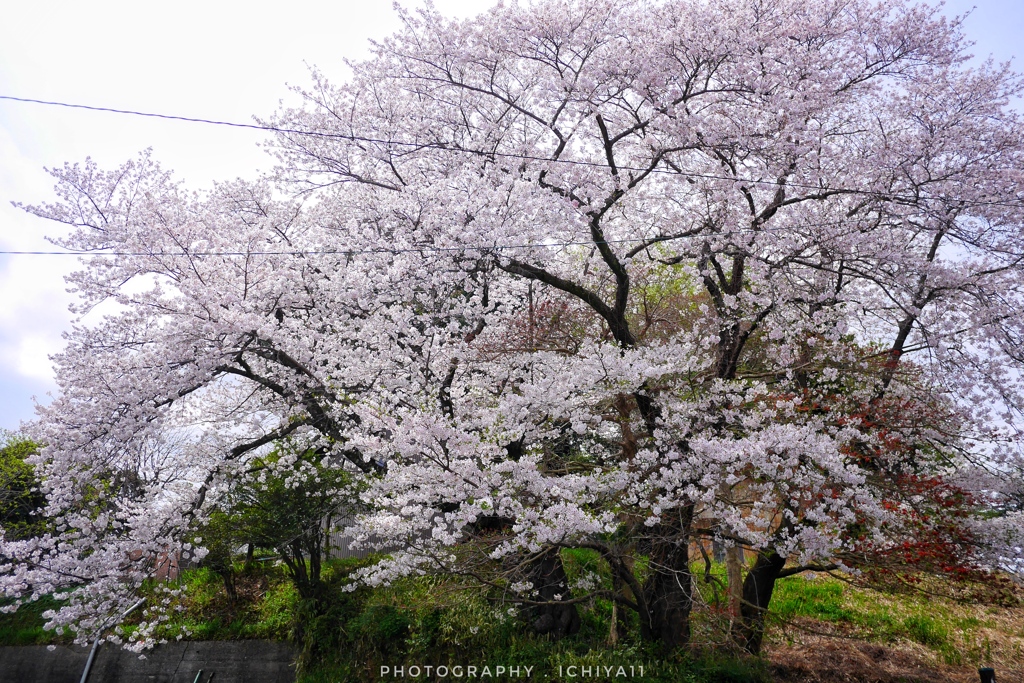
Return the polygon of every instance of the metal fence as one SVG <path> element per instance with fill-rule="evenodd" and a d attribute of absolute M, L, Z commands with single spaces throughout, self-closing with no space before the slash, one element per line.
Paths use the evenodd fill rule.
<path fill-rule="evenodd" d="M 341 530 L 335 529 L 328 533 L 326 541 L 326 550 L 325 555 L 331 559 L 364 558 L 375 552 L 365 547 L 357 549 L 351 547 L 352 539 L 344 534 Z"/>
<path fill-rule="evenodd" d="M 332 559 L 365 558 L 373 554 L 398 550 L 405 546 L 398 544 L 386 545 L 382 548 L 377 547 L 381 539 L 372 535 L 365 545 L 370 547 L 352 548 L 353 542 L 352 538 L 344 534 L 343 528 L 352 520 L 342 520 L 335 523 L 332 529 L 328 530 L 325 547 L 325 556 Z"/>

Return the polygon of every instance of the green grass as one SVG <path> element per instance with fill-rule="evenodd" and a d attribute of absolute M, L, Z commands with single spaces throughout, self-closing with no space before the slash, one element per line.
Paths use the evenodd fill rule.
<path fill-rule="evenodd" d="M 919 644 L 934 652 L 942 662 L 952 665 L 981 662 L 989 655 L 981 630 L 995 627 L 994 621 L 983 618 L 983 608 L 952 604 L 945 600 L 925 595 L 892 595 L 854 586 L 826 575 L 811 579 L 796 576 L 780 580 L 772 596 L 770 617 L 776 633 L 785 632 L 785 623 L 800 618 L 833 624 L 851 635 L 870 641 L 887 644 L 897 644 L 902 641 Z M 976 614 L 964 614 L 971 610 Z"/>
<path fill-rule="evenodd" d="M 186 590 L 176 606 L 181 610 L 172 612 L 170 620 L 157 631 L 156 637 L 175 640 L 179 635 L 187 639 L 202 640 L 257 639 L 287 640 L 294 625 L 297 597 L 293 588 L 281 571 L 269 567 L 258 575 L 241 578 L 239 582 L 243 593 L 238 603 L 231 605 L 226 597 L 221 578 L 207 568 L 182 571 L 179 585 Z M 49 596 L 21 607 L 14 613 L 0 614 L 0 645 L 66 644 L 72 642 L 71 634 L 58 634 L 44 629 L 45 619 L 42 615 L 46 610 L 58 608 L 59 603 Z M 140 612 L 128 618 L 118 632 L 129 637 L 141 618 Z M 160 584 L 150 584 L 142 591 L 153 599 Z"/>
<path fill-rule="evenodd" d="M 287 640 L 294 625 L 298 596 L 283 572 L 270 566 L 255 574 L 239 576 L 236 580 L 240 599 L 234 604 L 230 603 L 224 590 L 222 579 L 215 573 L 206 568 L 183 571 L 180 580 L 185 593 L 179 603 L 181 611 L 172 613 L 172 619 L 157 632 L 158 637 L 174 640 L 179 636 L 194 640 L 219 640 L 254 639 Z"/>
<path fill-rule="evenodd" d="M 794 577 L 779 581 L 772 596 L 770 609 L 779 620 L 788 620 L 798 616 L 834 622 L 855 622 L 859 617 L 858 613 L 844 606 L 843 594 L 845 586 L 837 581 L 826 580 L 806 581 L 800 578 Z"/>
<path fill-rule="evenodd" d="M 407 579 L 378 589 L 342 590 L 350 572 L 368 560 L 330 562 L 325 571 L 326 594 L 318 609 L 300 599 L 281 568 L 269 566 L 237 579 L 239 600 L 231 605 L 219 576 L 206 568 L 183 571 L 179 584 L 185 589 L 169 622 L 156 634 L 171 641 L 179 636 L 197 640 L 252 639 L 289 640 L 299 645 L 300 683 L 377 681 L 381 666 L 483 664 L 532 667 L 532 677 L 556 681 L 580 681 L 567 675 L 568 667 L 644 667 L 644 680 L 656 683 L 766 683 L 771 680 L 765 661 L 735 656 L 724 647 L 728 619 L 722 587 L 715 579 L 724 579 L 724 567 L 713 565 L 710 582 L 703 578 L 704 566 L 694 566 L 696 587 L 706 604 L 693 612 L 694 641 L 705 649 L 666 657 L 639 639 L 637 615 L 627 611 L 628 634 L 613 647 L 608 645 L 612 603 L 602 598 L 579 604 L 582 626 L 578 634 L 557 641 L 532 633 L 527 620 L 511 605 L 488 601 L 486 596 L 454 579 L 423 577 Z M 824 575 L 811 578 L 796 576 L 778 581 L 771 603 L 767 648 L 799 638 L 802 628 L 840 634 L 900 648 L 905 644 L 931 652 L 937 660 L 956 666 L 992 661 L 992 630 L 1013 629 L 1012 638 L 1024 638 L 1018 622 L 1007 621 L 1005 610 L 979 605 L 961 605 L 921 595 L 879 593 Z M 0 614 L 0 645 L 46 644 L 70 640 L 43 629 L 42 612 L 58 605 L 48 597 L 10 614 Z M 611 588 L 609 566 L 593 551 L 575 550 L 562 554 L 570 584 L 581 582 L 596 588 Z M 124 629 L 129 632 L 142 616 L 134 615 Z M 154 598 L 161 588 L 155 583 L 146 589 Z"/>
<path fill-rule="evenodd" d="M 20 607 L 17 612 L 0 614 L 0 645 L 35 645 L 68 642 L 71 638 L 62 638 L 53 632 L 45 630 L 43 626 L 46 620 L 42 616 L 44 611 L 59 608 L 59 603 L 50 596 L 46 596 L 36 601 Z"/>

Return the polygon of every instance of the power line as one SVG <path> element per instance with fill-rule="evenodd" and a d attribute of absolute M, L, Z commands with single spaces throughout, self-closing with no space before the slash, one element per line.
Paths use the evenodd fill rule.
<path fill-rule="evenodd" d="M 160 119 L 296 135 L 420 149 L 435 149 L 487 157 L 497 157 L 548 163 L 556 163 L 606 169 L 608 164 L 582 160 L 562 159 L 490 150 L 475 150 L 437 142 L 409 142 L 349 134 L 306 130 L 258 124 L 252 124 L 123 109 L 0 95 L 0 100 Z M 964 200 L 940 196 L 926 197 L 915 197 L 903 195 L 890 195 L 876 191 L 845 188 L 829 188 L 807 183 L 788 182 L 787 186 L 813 190 L 881 197 L 899 201 L 914 202 L 925 200 L 939 200 L 975 206 L 1004 206 L 1024 209 L 1024 199 L 1009 201 L 979 200 Z M 616 169 L 641 173 L 653 173 L 704 179 L 778 186 L 777 180 L 764 180 L 695 172 L 682 172 L 659 168 L 650 169 L 617 165 Z"/>
<path fill-rule="evenodd" d="M 263 131 L 289 133 L 311 136 L 352 139 L 369 142 L 385 142 L 382 140 L 373 140 L 369 138 L 358 138 L 350 136 L 282 128 L 257 124 L 250 124 L 209 119 L 113 108 L 28 98 L 0 95 L 0 100 L 29 103 L 100 112 L 111 113 L 169 120 L 231 127 Z"/>
<path fill-rule="evenodd" d="M 837 222 L 818 222 L 814 223 L 801 223 L 791 226 L 763 226 L 759 228 L 739 228 L 714 232 L 697 232 L 663 236 L 607 239 L 601 240 L 508 244 L 443 246 L 424 245 L 412 247 L 374 247 L 359 249 L 309 249 L 277 250 L 267 249 L 246 251 L 236 250 L 194 251 L 121 251 L 100 249 L 75 251 L 37 250 L 0 250 L 0 255 L 31 256 L 116 256 L 181 257 L 219 256 L 228 257 L 275 256 L 353 255 L 419 253 L 432 252 L 436 253 L 525 249 L 547 249 L 580 246 L 596 247 L 602 244 L 637 244 L 648 243 L 647 247 L 687 238 L 699 238 L 705 240 L 748 234 L 786 232 L 795 233 L 807 228 L 842 227 L 849 224 Z"/>

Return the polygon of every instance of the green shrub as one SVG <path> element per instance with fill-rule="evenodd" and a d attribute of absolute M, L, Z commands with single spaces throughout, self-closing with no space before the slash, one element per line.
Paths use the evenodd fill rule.
<path fill-rule="evenodd" d="M 406 612 L 389 605 L 372 605 L 364 612 L 350 622 L 350 632 L 355 640 L 361 641 L 371 648 L 383 653 L 393 652 L 399 645 L 399 641 L 403 640 L 408 634 L 413 621 Z"/>

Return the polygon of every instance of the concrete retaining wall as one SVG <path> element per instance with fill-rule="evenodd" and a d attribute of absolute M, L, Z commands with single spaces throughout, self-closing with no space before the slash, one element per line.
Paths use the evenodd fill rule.
<path fill-rule="evenodd" d="M 140 660 L 138 655 L 109 644 L 101 647 L 88 679 L 88 683 L 193 683 L 202 669 L 201 683 L 206 683 L 213 673 L 213 683 L 294 683 L 293 648 L 283 643 L 264 641 L 200 641 L 172 643 L 157 647 L 146 653 L 146 658 Z M 0 683 L 79 683 L 88 655 L 88 649 L 60 647 L 51 652 L 44 646 L 0 647 Z"/>

